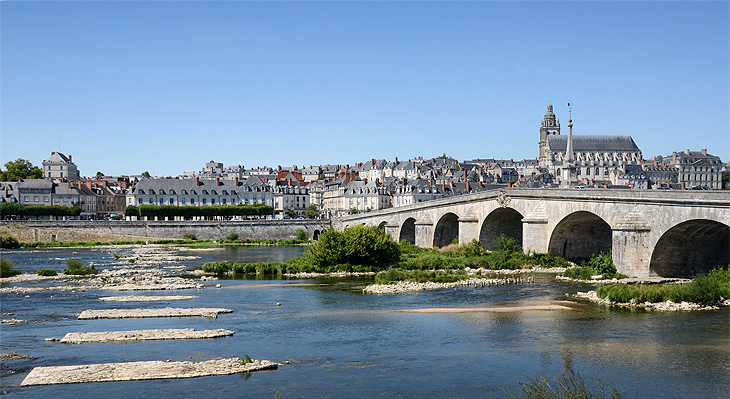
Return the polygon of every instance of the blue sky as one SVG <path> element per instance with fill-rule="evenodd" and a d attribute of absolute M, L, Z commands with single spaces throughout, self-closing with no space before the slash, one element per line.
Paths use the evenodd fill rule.
<path fill-rule="evenodd" d="M 703 149 L 730 161 L 730 2 L 704 2 L 196 2 L 192 1 L 124 2 L 52 2 L 0 2 L 0 164 L 22 157 L 39 166 L 54 150 L 72 155 L 82 174 L 138 174 L 144 171 L 161 176 L 201 169 L 208 160 L 250 167 L 268 165 L 352 164 L 375 158 L 433 157 L 445 153 L 460 160 L 482 157 L 536 158 L 540 122 L 550 101 L 567 134 L 568 102 L 573 103 L 574 134 L 631 134 L 646 158 L 686 149 Z"/>

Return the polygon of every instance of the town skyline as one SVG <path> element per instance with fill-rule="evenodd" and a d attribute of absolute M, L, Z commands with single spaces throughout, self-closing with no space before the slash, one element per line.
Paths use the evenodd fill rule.
<path fill-rule="evenodd" d="M 108 175 L 137 174 L 147 171 L 154 176 L 174 176 L 212 160 L 228 165 L 263 166 L 349 164 L 375 159 L 434 157 L 444 153 L 458 160 L 488 158 L 536 159 L 540 125 L 546 104 L 553 104 L 558 118 L 566 125 L 570 101 L 575 135 L 631 135 L 646 158 L 688 149 L 706 149 L 726 162 L 730 159 L 730 85 L 728 4 L 723 2 L 685 3 L 448 3 L 166 3 L 23 3 L 3 2 L 1 8 L 0 164 L 23 157 L 38 165 L 52 150 L 73 155 L 85 176 L 100 171 Z M 28 138 L 42 145 L 28 146 Z"/>

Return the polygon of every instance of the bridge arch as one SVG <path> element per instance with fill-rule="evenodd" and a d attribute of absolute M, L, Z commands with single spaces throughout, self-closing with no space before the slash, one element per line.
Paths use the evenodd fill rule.
<path fill-rule="evenodd" d="M 514 239 L 516 244 L 522 247 L 522 223 L 523 215 L 514 209 L 505 207 L 507 208 L 498 208 L 489 213 L 484 221 L 480 230 L 479 239 L 483 246 L 489 250 L 497 250 L 496 238 L 502 234 L 509 238 Z"/>
<path fill-rule="evenodd" d="M 450 244 L 458 237 L 459 231 L 458 216 L 455 214 L 450 212 L 443 215 L 439 220 L 434 229 L 433 248 L 441 248 Z"/>
<path fill-rule="evenodd" d="M 414 245 L 416 244 L 415 237 L 415 223 L 416 219 L 411 217 L 411 218 L 406 219 L 400 227 L 399 242 L 405 240 Z"/>
<path fill-rule="evenodd" d="M 318 240 L 321 233 L 320 230 L 316 229 L 313 233 L 313 240 Z"/>
<path fill-rule="evenodd" d="M 650 263 L 650 273 L 663 277 L 690 277 L 698 273 L 706 272 L 718 266 L 727 266 L 730 262 L 730 226 L 717 221 L 705 219 L 694 219 L 677 224 L 665 232 L 659 239 L 653 250 Z"/>
<path fill-rule="evenodd" d="M 382 221 L 382 222 L 378 224 L 378 228 L 382 230 L 385 230 L 385 226 L 387 225 L 387 221 Z"/>
<path fill-rule="evenodd" d="M 556 225 L 551 234 L 548 249 L 548 253 L 555 256 L 560 256 L 573 261 L 589 259 L 592 256 L 604 252 L 609 252 L 612 248 L 612 231 L 610 225 L 600 217 L 593 213 L 586 211 L 576 211 L 566 216 Z"/>

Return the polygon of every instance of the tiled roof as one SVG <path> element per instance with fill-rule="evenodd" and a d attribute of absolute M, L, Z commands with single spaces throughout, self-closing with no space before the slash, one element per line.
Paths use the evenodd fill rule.
<path fill-rule="evenodd" d="M 573 150 L 577 152 L 606 151 L 640 151 L 638 147 L 633 140 L 631 136 L 625 135 L 573 135 Z M 547 137 L 549 146 L 552 151 L 566 151 L 568 135 L 552 135 Z"/>

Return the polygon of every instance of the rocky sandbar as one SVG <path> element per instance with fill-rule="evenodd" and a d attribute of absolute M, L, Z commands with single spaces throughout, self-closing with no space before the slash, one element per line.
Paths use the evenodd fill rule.
<path fill-rule="evenodd" d="M 91 332 L 85 333 L 81 332 L 67 333 L 59 342 L 64 343 L 75 344 L 88 343 L 123 342 L 131 342 L 153 340 L 194 339 L 215 338 L 228 336 L 232 336 L 235 332 L 223 329 L 197 331 L 191 328 L 184 329 L 161 329 L 105 332 Z"/>
<path fill-rule="evenodd" d="M 231 313 L 233 310 L 222 308 L 168 308 L 158 309 L 114 309 L 84 310 L 78 317 L 79 320 L 102 319 L 136 318 L 176 317 L 195 317 L 197 316 L 211 318 L 217 318 L 218 314 L 225 313 Z"/>

